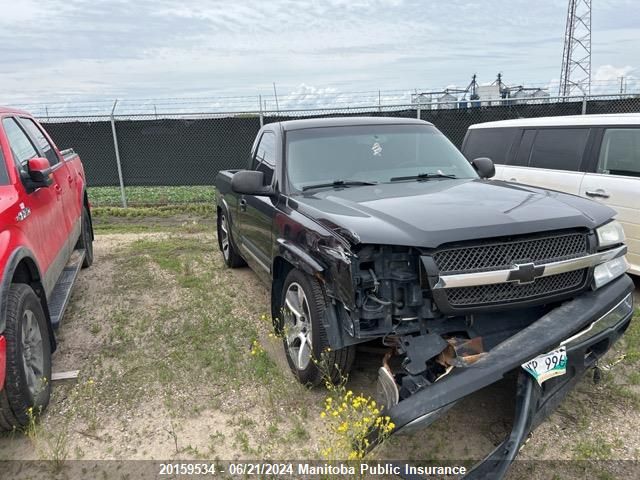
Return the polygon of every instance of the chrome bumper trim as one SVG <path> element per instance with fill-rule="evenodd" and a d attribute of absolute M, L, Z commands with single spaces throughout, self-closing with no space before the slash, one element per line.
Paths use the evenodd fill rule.
<path fill-rule="evenodd" d="M 561 342 L 560 346 L 566 345 L 569 346 L 582 342 L 587 338 L 590 338 L 607 329 L 612 327 L 633 312 L 633 295 L 632 292 L 602 316 L 592 323 L 586 328 L 574 335 Z M 588 335 L 586 338 L 582 338 Z"/>

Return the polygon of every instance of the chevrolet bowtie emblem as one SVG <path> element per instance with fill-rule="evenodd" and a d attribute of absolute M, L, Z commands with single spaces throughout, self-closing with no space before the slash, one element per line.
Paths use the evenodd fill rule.
<path fill-rule="evenodd" d="M 516 282 L 519 284 L 526 284 L 533 283 L 535 279 L 543 275 L 545 268 L 544 266 L 537 266 L 533 263 L 527 263 L 525 264 L 516 264 L 510 271 L 507 281 L 512 282 Z"/>

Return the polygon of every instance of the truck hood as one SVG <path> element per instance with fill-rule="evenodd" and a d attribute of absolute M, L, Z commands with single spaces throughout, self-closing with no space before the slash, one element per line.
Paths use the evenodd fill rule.
<path fill-rule="evenodd" d="M 355 243 L 366 243 L 434 248 L 448 242 L 584 227 L 592 229 L 612 218 L 615 212 L 608 207 L 574 195 L 501 181 L 474 179 L 434 179 L 426 181 L 402 182 L 314 191 L 293 197 L 298 204 L 297 210 Z"/>

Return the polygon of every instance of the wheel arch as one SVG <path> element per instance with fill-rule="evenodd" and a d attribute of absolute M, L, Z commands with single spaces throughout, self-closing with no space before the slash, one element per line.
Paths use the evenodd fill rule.
<path fill-rule="evenodd" d="M 5 267 L 0 285 L 0 332 L 4 332 L 6 325 L 6 312 L 8 301 L 9 290 L 11 285 L 17 283 L 27 284 L 31 287 L 39 299 L 46 317 L 51 348 L 52 353 L 56 348 L 55 335 L 51 323 L 46 294 L 42 281 L 41 273 L 32 253 L 27 247 L 18 247 L 8 258 Z"/>
<path fill-rule="evenodd" d="M 282 256 L 275 256 L 272 267 L 271 303 L 271 313 L 275 328 L 278 329 L 278 323 L 276 320 L 280 314 L 280 308 L 281 294 L 284 282 L 289 272 L 295 268 L 295 265 Z"/>

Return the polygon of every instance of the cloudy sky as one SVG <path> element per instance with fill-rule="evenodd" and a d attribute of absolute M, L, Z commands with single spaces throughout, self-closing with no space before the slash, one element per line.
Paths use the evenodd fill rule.
<path fill-rule="evenodd" d="M 306 0 L 221 1 L 156 0 L 152 1 L 52 0 L 0 0 L 0 75 L 1 103 L 27 103 L 122 98 L 158 98 L 196 96 L 270 95 L 275 81 L 280 95 L 299 92 L 435 89 L 453 85 L 466 86 L 474 72 L 481 82 L 491 82 L 499 70 L 508 84 L 547 85 L 559 77 L 566 10 L 566 0 L 498 0 L 488 1 L 440 0 Z M 621 75 L 640 77 L 640 27 L 640 3 L 636 0 L 593 0 L 593 71 L 595 81 L 614 80 Z"/>

